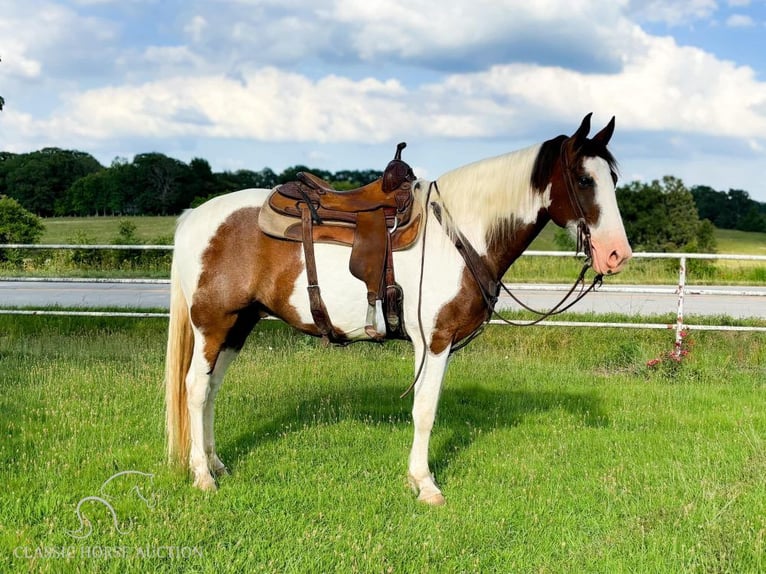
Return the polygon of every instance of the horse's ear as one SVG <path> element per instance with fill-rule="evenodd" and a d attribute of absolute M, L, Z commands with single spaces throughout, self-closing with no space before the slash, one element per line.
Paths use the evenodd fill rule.
<path fill-rule="evenodd" d="M 583 119 L 580 126 L 572 137 L 573 143 L 575 148 L 579 148 L 584 142 L 590 130 L 592 112 L 586 115 Z"/>
<path fill-rule="evenodd" d="M 594 142 L 598 143 L 606 147 L 612 136 L 614 131 L 615 125 L 615 117 L 613 116 L 608 124 L 599 132 L 592 138 Z"/>

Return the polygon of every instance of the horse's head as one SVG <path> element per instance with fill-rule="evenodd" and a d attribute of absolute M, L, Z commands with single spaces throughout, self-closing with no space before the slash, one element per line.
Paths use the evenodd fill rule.
<path fill-rule="evenodd" d="M 572 137 L 560 136 L 543 144 L 544 155 L 549 158 L 548 164 L 550 168 L 548 181 L 537 181 L 538 188 L 543 189 L 550 183 L 550 205 L 548 211 L 552 220 L 559 226 L 567 228 L 576 237 L 582 235 L 586 250 L 590 247 L 593 269 L 600 274 L 614 274 L 619 272 L 632 255 L 617 204 L 615 190 L 617 180 L 615 159 L 606 147 L 614 131 L 615 121 L 613 117 L 607 125 L 592 138 L 588 138 L 591 114 L 587 114 Z M 540 171 L 536 170 L 537 177 L 543 177 Z M 558 161 L 550 161 L 558 156 Z"/>

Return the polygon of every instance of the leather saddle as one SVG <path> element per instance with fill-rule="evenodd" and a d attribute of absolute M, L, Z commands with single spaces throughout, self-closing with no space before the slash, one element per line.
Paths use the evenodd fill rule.
<path fill-rule="evenodd" d="M 388 164 L 381 178 L 352 190 L 335 190 L 328 182 L 309 172 L 297 173 L 297 180 L 277 186 L 269 197 L 259 217 L 259 225 L 266 234 L 303 243 L 312 316 L 323 337 L 334 342 L 346 342 L 343 336 L 333 329 L 322 300 L 317 280 L 313 243 L 320 242 L 351 245 L 349 268 L 352 274 L 366 284 L 368 307 L 365 323 L 365 332 L 370 339 L 381 340 L 386 337 L 406 338 L 401 319 L 402 292 L 394 277 L 392 251 L 407 248 L 417 239 L 421 214 L 413 214 L 414 199 L 412 185 L 416 178 L 411 167 L 400 158 L 406 143 L 399 143 L 393 160 Z"/>
<path fill-rule="evenodd" d="M 302 206 L 306 206 L 311 213 L 313 222 L 318 225 L 328 222 L 341 222 L 357 224 L 359 218 L 359 214 L 382 210 L 386 217 L 386 223 L 388 228 L 406 224 L 409 220 L 413 199 L 411 184 L 416 178 L 410 166 L 401 160 L 401 152 L 407 144 L 399 143 L 395 157 L 388 165 L 379 179 L 358 188 L 349 190 L 335 190 L 328 182 L 309 172 L 299 172 L 296 176 L 298 180 L 278 185 L 268 200 L 270 205 L 277 213 L 300 218 Z"/>

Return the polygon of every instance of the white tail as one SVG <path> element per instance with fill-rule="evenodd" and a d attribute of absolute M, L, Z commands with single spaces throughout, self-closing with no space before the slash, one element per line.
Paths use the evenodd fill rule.
<path fill-rule="evenodd" d="M 187 466 L 190 446 L 189 421 L 189 413 L 187 405 L 186 376 L 190 367 L 194 340 L 190 322 L 188 305 L 180 285 L 178 274 L 174 260 L 171 270 L 170 316 L 166 357 L 165 383 L 166 393 L 166 417 L 167 451 L 169 462 Z"/>

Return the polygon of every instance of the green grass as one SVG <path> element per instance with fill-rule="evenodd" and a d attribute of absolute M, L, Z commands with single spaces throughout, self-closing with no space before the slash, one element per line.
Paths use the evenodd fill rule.
<path fill-rule="evenodd" d="M 746 232 L 735 230 L 729 230 L 722 229 L 716 230 L 715 235 L 720 253 L 734 253 L 756 255 L 766 255 L 766 233 Z"/>
<path fill-rule="evenodd" d="M 144 243 L 153 243 L 159 238 L 171 242 L 175 227 L 177 216 L 148 216 L 120 217 L 105 216 L 101 217 L 71 217 L 49 218 L 44 219 L 45 230 L 40 242 L 44 244 L 58 244 L 74 242 L 83 236 L 96 243 L 111 243 L 119 234 L 119 226 L 121 221 L 129 221 L 136 226 L 135 236 Z"/>
<path fill-rule="evenodd" d="M 766 502 L 766 335 L 756 334 L 696 333 L 692 352 L 681 365 L 666 361 L 652 370 L 645 362 L 669 350 L 673 333 L 662 331 L 494 327 L 452 359 L 432 440 L 432 467 L 449 501 L 444 508 L 427 508 L 415 502 L 404 480 L 411 433 L 410 401 L 397 398 L 412 377 L 412 353 L 405 343 L 326 348 L 273 322 L 258 328 L 232 368 L 220 396 L 217 424 L 219 451 L 232 470 L 215 495 L 191 490 L 187 477 L 164 464 L 162 373 L 165 321 L 28 317 L 0 317 L 0 478 L 0 572 L 349 572 L 757 572 L 765 570 Z M 119 534 L 101 505 L 86 506 L 95 531 L 83 542 L 66 534 L 79 526 L 74 510 L 82 497 L 99 494 L 100 485 L 120 469 L 154 473 L 153 487 L 138 481 L 157 504 L 149 509 L 130 489 L 135 483 L 114 484 L 108 494 L 127 533 Z M 64 550 L 71 558 L 34 555 Z"/>

